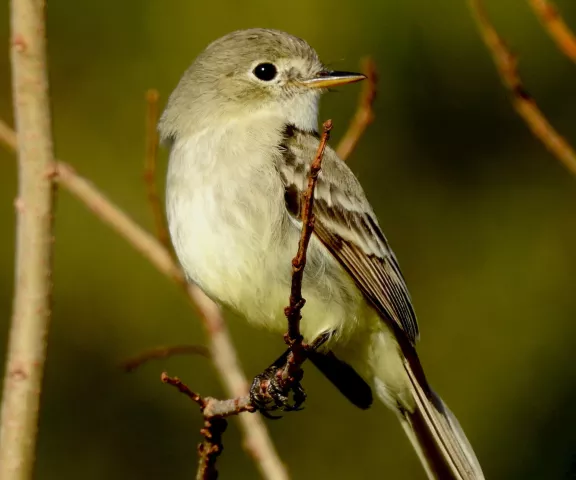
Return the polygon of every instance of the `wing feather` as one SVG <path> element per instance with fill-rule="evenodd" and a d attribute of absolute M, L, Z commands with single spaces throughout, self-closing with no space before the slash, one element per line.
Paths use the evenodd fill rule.
<path fill-rule="evenodd" d="M 316 219 L 314 234 L 349 273 L 361 291 L 385 320 L 395 323 L 403 331 L 410 342 L 414 343 L 418 336 L 418 325 L 407 288 L 396 259 L 381 229 L 358 181 L 346 164 L 328 147 L 325 152 L 322 167 L 316 187 L 314 212 Z M 306 187 L 310 163 L 315 155 L 319 141 L 316 135 L 290 127 L 284 141 L 280 146 L 281 153 L 278 168 L 284 183 L 287 211 L 299 222 L 301 194 Z"/>

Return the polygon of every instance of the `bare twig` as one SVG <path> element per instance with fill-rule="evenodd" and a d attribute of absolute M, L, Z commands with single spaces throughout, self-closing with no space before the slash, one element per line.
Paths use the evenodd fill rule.
<path fill-rule="evenodd" d="M 208 417 L 204 415 L 204 427 L 200 430 L 204 438 L 203 442 L 198 445 L 198 467 L 196 480 L 216 480 L 218 477 L 218 472 L 216 466 L 216 461 L 223 450 L 222 438 L 223 434 L 227 428 L 228 424 L 226 419 L 222 417 Z"/>
<path fill-rule="evenodd" d="M 228 393 L 232 397 L 241 397 L 247 394 L 248 382 L 242 371 L 228 331 L 219 308 L 196 286 L 187 284 L 181 270 L 169 253 L 154 237 L 144 230 L 108 199 L 92 184 L 77 174 L 70 165 L 60 162 L 57 166 L 59 184 L 67 189 L 82 202 L 100 219 L 118 233 L 146 258 L 162 273 L 181 285 L 186 292 L 191 302 L 199 312 L 209 340 L 209 347 L 213 361 Z M 252 458 L 264 478 L 272 480 L 289 479 L 288 474 L 274 447 L 261 417 L 257 415 L 243 415 L 238 417 L 244 438 L 244 446 Z M 16 148 L 16 137 L 13 131 L 0 120 L 0 140 L 12 149 Z"/>
<path fill-rule="evenodd" d="M 206 405 L 205 401 L 201 397 L 200 395 L 194 392 L 177 377 L 170 377 L 165 371 L 161 375 L 161 381 L 174 387 L 177 388 L 180 393 L 182 393 L 188 397 L 193 401 L 199 405 L 202 410 Z"/>
<path fill-rule="evenodd" d="M 300 331 L 301 311 L 306 301 L 302 296 L 302 286 L 304 271 L 306 264 L 308 247 L 314 228 L 315 217 L 313 212 L 314 202 L 314 191 L 321 168 L 324 153 L 330 134 L 333 125 L 331 119 L 323 123 L 323 133 L 314 159 L 311 165 L 308 177 L 308 186 L 302 197 L 302 228 L 297 253 L 292 262 L 292 278 L 289 304 L 284 311 L 288 324 L 285 340 L 290 347 L 291 351 L 286 364 L 280 375 L 286 387 L 301 378 L 301 366 L 307 357 L 307 345 L 303 344 L 303 338 Z"/>
<path fill-rule="evenodd" d="M 327 120 L 323 125 L 323 133 L 317 151 L 316 155 L 311 165 L 308 177 L 308 185 L 307 189 L 302 196 L 302 210 L 301 214 L 302 224 L 302 228 L 297 253 L 292 262 L 292 276 L 291 289 L 289 301 L 289 306 L 285 308 L 285 315 L 288 321 L 288 329 L 286 337 L 287 344 L 292 345 L 303 340 L 300 332 L 301 310 L 306 300 L 302 298 L 302 285 L 308 245 L 313 232 L 315 218 L 313 213 L 314 199 L 314 191 L 320 170 L 325 149 L 330 136 L 330 132 L 332 128 L 332 120 Z"/>
<path fill-rule="evenodd" d="M 165 383 L 173 386 L 193 401 L 199 405 L 204 418 L 204 425 L 201 431 L 203 437 L 203 442 L 198 445 L 199 463 L 196 480 L 214 480 L 219 476 L 216 467 L 216 461 L 223 449 L 222 440 L 222 436 L 227 427 L 226 416 L 235 415 L 244 412 L 253 412 L 254 408 L 250 404 L 249 397 L 227 400 L 218 400 L 210 397 L 204 398 L 194 392 L 177 377 L 169 377 L 166 373 L 162 373 L 161 380 Z"/>
<path fill-rule="evenodd" d="M 538 107 L 535 101 L 525 89 L 518 74 L 516 58 L 510 51 L 491 23 L 485 11 L 481 0 L 469 0 L 470 7 L 475 15 L 477 23 L 486 45 L 492 54 L 497 68 L 503 82 L 512 95 L 512 102 L 518 113 L 524 120 L 534 134 L 572 174 L 576 175 L 576 153 L 570 145 L 552 126 Z"/>
<path fill-rule="evenodd" d="M 373 109 L 373 105 L 377 94 L 377 79 L 378 81 L 376 66 L 374 61 L 370 56 L 362 60 L 362 72 L 368 77 L 363 85 L 359 98 L 357 109 L 344 136 L 339 143 L 336 149 L 337 154 L 342 160 L 346 160 L 356 147 L 360 139 L 369 125 L 373 122 L 375 117 Z"/>
<path fill-rule="evenodd" d="M 576 35 L 570 29 L 565 22 L 555 6 L 547 0 L 527 0 L 542 24 L 556 43 L 559 49 L 569 58 L 576 63 Z"/>
<path fill-rule="evenodd" d="M 222 436 L 227 427 L 227 421 L 222 417 L 210 417 L 205 414 L 206 401 L 199 395 L 191 391 L 187 385 L 183 384 L 179 378 L 175 377 L 169 377 L 166 373 L 162 373 L 161 378 L 162 382 L 175 387 L 189 398 L 200 406 L 200 409 L 204 416 L 204 425 L 200 432 L 203 436 L 203 441 L 198 446 L 198 455 L 199 459 L 196 480 L 214 480 L 218 478 L 218 472 L 216 468 L 216 461 L 223 449 L 222 440 Z"/>
<path fill-rule="evenodd" d="M 162 346 L 147 350 L 138 355 L 121 362 L 121 368 L 127 372 L 131 372 L 151 360 L 165 359 L 177 355 L 199 355 L 210 359 L 210 352 L 206 347 L 199 345 L 177 345 L 173 346 Z"/>
<path fill-rule="evenodd" d="M 170 240 L 165 217 L 157 186 L 157 165 L 159 138 L 156 126 L 158 122 L 159 114 L 159 92 L 155 89 L 149 89 L 146 93 L 147 112 L 146 113 L 146 152 L 144 170 L 144 178 L 150 207 L 154 222 L 157 237 L 161 244 L 172 254 L 173 250 Z"/>
<path fill-rule="evenodd" d="M 0 479 L 25 480 L 32 477 L 34 463 L 40 393 L 46 354 L 46 338 L 51 314 L 53 232 L 54 180 L 55 167 L 49 102 L 45 31 L 44 2 L 36 0 L 13 0 L 11 6 L 11 50 L 14 109 L 18 134 L 19 190 L 16 202 L 17 220 L 15 291 L 2 401 L 0 440 Z"/>
<path fill-rule="evenodd" d="M 178 377 L 170 377 L 164 372 L 161 376 L 161 381 L 177 388 L 182 393 L 189 397 L 190 399 L 199 404 L 205 416 L 214 417 L 218 416 L 223 417 L 227 417 L 239 414 L 245 412 L 255 412 L 254 408 L 250 403 L 249 396 L 236 397 L 231 399 L 221 400 L 210 397 L 203 398 L 190 390 L 188 386 L 183 383 Z"/>

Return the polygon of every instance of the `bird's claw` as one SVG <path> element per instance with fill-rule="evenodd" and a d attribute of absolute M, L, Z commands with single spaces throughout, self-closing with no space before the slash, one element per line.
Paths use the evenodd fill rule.
<path fill-rule="evenodd" d="M 282 418 L 279 416 L 272 415 L 269 413 L 278 410 L 287 411 L 293 411 L 302 410 L 302 406 L 306 399 L 306 394 L 300 382 L 303 376 L 303 371 L 300 369 L 297 374 L 287 379 L 283 378 L 283 373 L 286 367 L 273 365 L 265 370 L 262 374 L 256 376 L 250 389 L 250 394 L 251 402 L 262 414 L 268 418 L 275 419 Z"/>

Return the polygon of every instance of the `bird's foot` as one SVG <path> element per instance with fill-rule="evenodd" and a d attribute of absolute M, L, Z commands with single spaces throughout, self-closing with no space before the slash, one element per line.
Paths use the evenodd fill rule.
<path fill-rule="evenodd" d="M 281 410 L 284 411 L 292 411 L 301 410 L 306 398 L 306 394 L 301 384 L 303 376 L 303 371 L 301 368 L 293 369 L 289 369 L 287 364 L 281 365 L 273 364 L 262 373 L 254 378 L 250 391 L 250 396 L 251 402 L 262 414 L 268 418 L 275 419 L 282 418 L 279 416 L 271 415 L 270 412 Z M 291 375 L 287 375 L 290 370 Z"/>
<path fill-rule="evenodd" d="M 309 345 L 301 343 L 296 347 L 289 348 L 269 367 L 262 373 L 254 378 L 250 390 L 250 399 L 253 406 L 265 416 L 272 419 L 277 419 L 282 417 L 269 414 L 275 411 L 294 411 L 301 410 L 306 398 L 306 393 L 301 383 L 304 373 L 302 369 L 302 364 L 306 359 L 309 352 L 317 350 L 329 339 L 333 332 L 325 332 Z"/>

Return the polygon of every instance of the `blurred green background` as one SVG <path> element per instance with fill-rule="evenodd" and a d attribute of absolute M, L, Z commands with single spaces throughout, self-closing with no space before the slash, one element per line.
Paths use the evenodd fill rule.
<path fill-rule="evenodd" d="M 380 73 L 377 118 L 349 162 L 363 183 L 401 263 L 419 315 L 422 334 L 420 352 L 430 380 L 458 416 L 476 450 L 488 479 L 559 479 L 576 477 L 576 372 L 572 351 L 576 342 L 576 249 L 576 180 L 535 140 L 513 111 L 463 0 L 393 0 L 254 2 L 209 2 L 142 0 L 136 2 L 59 0 L 48 2 L 50 72 L 57 153 L 95 183 L 142 225 L 152 228 L 143 182 L 145 90 L 157 86 L 164 100 L 194 57 L 212 40 L 234 29 L 261 26 L 282 29 L 307 39 L 335 69 L 356 69 L 361 55 L 373 54 Z M 180 358 L 148 365 L 133 374 L 123 374 L 117 364 L 127 357 L 158 344 L 204 343 L 203 331 L 181 293 L 140 256 L 64 190 L 58 200 L 54 311 L 43 397 L 36 479 L 193 479 L 201 418 L 193 404 L 158 380 L 163 368 L 205 395 L 222 395 L 222 389 L 209 362 L 199 357 Z M 295 479 L 356 478 L 423 479 L 422 470 L 395 418 L 379 404 L 367 412 L 355 410 L 310 365 L 304 381 L 309 397 L 305 410 L 268 424 L 279 451 Z M 530 91 L 559 130 L 576 143 L 576 66 L 562 57 L 523 1 L 493 0 L 487 3 L 497 27 L 521 57 L 521 72 Z M 14 212 L 17 174 L 14 155 L 0 149 L 0 359 L 4 355 L 13 288 Z M 227 315 L 247 375 L 254 376 L 283 350 L 282 339 L 256 330 Z M 219 464 L 223 478 L 248 479 L 257 477 L 256 470 L 241 448 L 239 432 L 232 421 Z M 359 87 L 350 87 L 324 97 L 322 119 L 334 118 L 334 145 L 354 111 Z M 0 57 L 0 115 L 11 122 L 10 66 L 7 47 Z M 576 2 L 557 0 L 568 22 L 576 29 Z M 0 10 L 0 44 L 8 45 L 8 8 Z M 162 152 L 162 176 L 167 152 Z"/>

